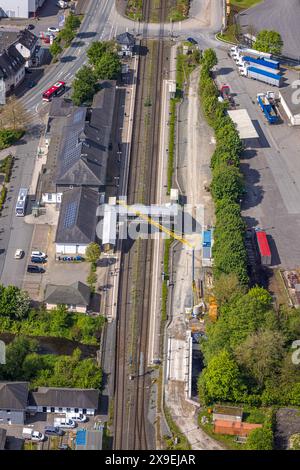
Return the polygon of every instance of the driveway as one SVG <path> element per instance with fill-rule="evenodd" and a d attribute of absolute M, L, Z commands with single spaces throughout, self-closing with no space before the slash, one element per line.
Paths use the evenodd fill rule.
<path fill-rule="evenodd" d="M 299 0 L 290 0 L 286 1 L 280 0 L 264 0 L 262 3 L 244 12 L 239 15 L 239 21 L 244 32 L 248 32 L 249 26 L 251 26 L 258 31 L 265 29 L 278 31 L 281 35 L 284 43 L 283 53 L 296 59 L 299 59 L 300 55 L 299 49 L 300 39 L 300 30 L 299 26 L 300 22 L 300 4 Z"/>

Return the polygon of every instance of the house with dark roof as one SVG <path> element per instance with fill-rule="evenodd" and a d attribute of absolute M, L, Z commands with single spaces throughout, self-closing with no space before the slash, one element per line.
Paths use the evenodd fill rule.
<path fill-rule="evenodd" d="M 56 234 L 55 242 L 57 255 L 84 255 L 87 247 L 90 243 L 95 241 L 96 233 L 97 216 L 96 214 L 99 201 L 99 194 L 94 190 L 87 187 L 78 187 L 65 191 L 63 194 Z"/>
<path fill-rule="evenodd" d="M 120 34 L 116 36 L 116 41 L 119 47 L 119 53 L 117 53 L 121 56 L 132 56 L 134 47 L 135 45 L 135 37 L 131 34 L 127 32 Z"/>
<path fill-rule="evenodd" d="M 78 281 L 70 285 L 59 285 L 47 284 L 46 286 L 44 300 L 45 301 L 47 310 L 51 310 L 55 308 L 59 305 L 65 305 L 70 312 L 77 312 L 86 313 L 88 305 L 89 305 L 91 292 L 89 287 L 83 283 Z"/>
<path fill-rule="evenodd" d="M 91 416 L 95 414 L 98 408 L 100 391 L 96 389 L 61 388 L 40 387 L 35 391 L 30 392 L 29 396 L 28 411 L 31 412 L 58 413 L 80 413 Z"/>
<path fill-rule="evenodd" d="M 28 398 L 28 392 L 29 382 L 4 382 L 0 381 L 0 424 L 24 424 L 27 404 Z"/>
<path fill-rule="evenodd" d="M 83 107 L 77 107 L 67 104 L 63 105 L 65 100 L 61 98 L 56 98 L 52 100 L 46 135 L 49 142 L 47 161 L 43 167 L 38 192 L 43 203 L 57 203 L 61 201 L 61 196 L 64 191 L 71 188 L 83 186 L 93 188 L 98 191 L 104 188 L 106 184 L 107 165 L 109 148 L 111 143 L 111 134 L 115 103 L 115 81 L 102 81 L 101 89 L 95 96 L 91 108 Z"/>
<path fill-rule="evenodd" d="M 18 51 L 14 45 L 11 45 L 1 51 L 0 52 L 0 104 L 5 104 L 6 100 L 6 95 L 13 92 L 17 87 L 23 80 L 25 76 L 25 60 L 21 54 Z"/>

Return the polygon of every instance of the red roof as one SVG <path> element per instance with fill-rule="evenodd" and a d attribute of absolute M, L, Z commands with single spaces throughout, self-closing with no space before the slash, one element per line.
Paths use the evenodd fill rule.
<path fill-rule="evenodd" d="M 264 256 L 271 256 L 271 252 L 267 238 L 266 232 L 262 231 L 257 231 L 256 234 L 259 247 L 261 255 Z"/>
<path fill-rule="evenodd" d="M 215 420 L 214 423 L 214 432 L 218 434 L 225 434 L 232 435 L 247 436 L 253 430 L 257 428 L 261 428 L 263 424 L 257 424 L 244 422 L 240 422 L 220 420 Z"/>

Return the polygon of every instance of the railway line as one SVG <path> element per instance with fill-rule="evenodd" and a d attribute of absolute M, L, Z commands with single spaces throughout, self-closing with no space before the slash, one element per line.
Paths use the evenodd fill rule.
<path fill-rule="evenodd" d="M 134 450 L 154 448 L 154 432 L 147 420 L 149 390 L 151 383 L 151 371 L 147 367 L 147 343 L 149 324 L 153 242 L 149 239 L 131 241 L 131 239 L 123 241 L 118 299 L 117 324 L 117 342 L 115 372 L 114 431 L 114 449 L 127 449 Z M 163 23 L 166 13 L 166 0 L 162 0 L 160 11 L 161 30 L 157 41 L 141 40 L 141 54 L 139 64 L 134 123 L 131 150 L 127 200 L 129 204 L 137 203 L 150 204 L 155 203 L 157 173 L 161 102 L 162 81 L 165 73 L 164 66 L 167 46 L 163 42 Z M 150 16 L 150 1 L 145 1 L 144 6 L 144 16 L 147 20 Z M 143 36 L 146 37 L 148 31 L 143 31 Z"/>

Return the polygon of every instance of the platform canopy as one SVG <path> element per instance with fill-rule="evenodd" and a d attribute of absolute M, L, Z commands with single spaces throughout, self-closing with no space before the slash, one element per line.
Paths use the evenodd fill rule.
<path fill-rule="evenodd" d="M 254 139 L 259 137 L 259 136 L 246 109 L 240 109 L 238 110 L 228 110 L 228 113 L 230 117 L 236 126 L 237 129 L 239 133 L 240 138 L 243 139 Z"/>

